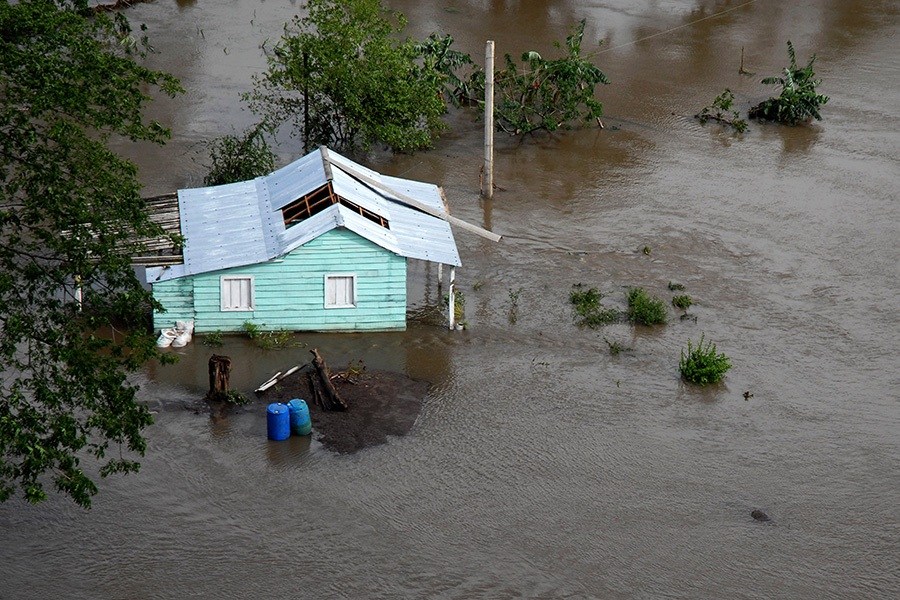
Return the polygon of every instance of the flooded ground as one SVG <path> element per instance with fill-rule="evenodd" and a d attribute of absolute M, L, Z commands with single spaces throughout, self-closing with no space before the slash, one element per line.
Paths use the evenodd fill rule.
<path fill-rule="evenodd" d="M 897 369 L 900 188 L 900 67 L 896 52 L 900 5 L 884 1 L 514 1 L 390 2 L 410 18 L 409 35 L 451 32 L 461 49 L 481 58 L 485 39 L 496 40 L 498 54 L 545 50 L 584 17 L 588 38 L 605 40 L 595 60 L 613 81 L 600 90 L 606 128 L 517 140 L 497 136 L 495 200 L 480 201 L 481 125 L 464 112 L 448 116 L 451 129 L 433 152 L 371 158 L 373 169 L 444 185 L 455 214 L 505 235 L 497 245 L 457 231 L 464 267 L 457 273 L 469 328 L 458 333 L 415 321 L 404 334 L 298 335 L 304 346 L 268 353 L 234 337 L 220 350 L 235 360 L 232 384 L 248 391 L 277 371 L 305 361 L 316 346 L 333 366 L 355 360 L 433 382 L 421 418 L 408 436 L 349 456 L 334 455 L 310 440 L 266 441 L 264 405 L 221 420 L 183 408 L 205 393 L 209 348 L 193 343 L 177 366 L 149 368 L 142 376 L 144 398 L 157 412 L 141 474 L 105 482 L 89 513 L 58 497 L 37 508 L 15 501 L 0 505 L 0 598 L 686 598 L 883 599 L 899 597 L 900 379 Z M 241 0 L 212 3 L 158 0 L 130 11 L 134 24 L 146 23 L 159 52 L 153 63 L 179 76 L 189 93 L 152 109 L 175 133 L 168 147 L 131 150 L 149 195 L 202 184 L 203 141 L 252 123 L 238 98 L 264 64 L 258 45 L 276 38 L 299 4 Z M 793 41 L 800 63 L 816 52 L 822 92 L 830 96 L 821 123 L 792 128 L 756 123 L 741 137 L 692 117 L 727 86 L 743 111 L 772 92 L 757 82 L 787 64 L 786 40 Z M 685 284 L 696 320 L 681 320 L 672 307 L 668 326 L 650 329 L 618 324 L 596 331 L 574 326 L 567 293 L 578 282 L 602 289 L 610 306 L 624 306 L 624 289 L 638 285 L 669 301 L 669 281 Z M 701 389 L 681 383 L 677 370 L 680 348 L 705 333 L 735 364 L 722 385 Z M 410 272 L 413 307 L 437 303 L 436 271 L 419 263 Z M 758 507 L 773 520 L 758 524 L 749 515 Z M 751 78 L 738 75 L 742 50 Z M 285 139 L 284 160 L 299 155 Z M 609 342 L 629 349 L 611 356 Z"/>

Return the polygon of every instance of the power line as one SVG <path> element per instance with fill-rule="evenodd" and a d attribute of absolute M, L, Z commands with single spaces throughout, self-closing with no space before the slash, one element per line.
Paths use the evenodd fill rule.
<path fill-rule="evenodd" d="M 639 43 L 640 42 L 673 32 L 680 29 L 692 26 L 703 21 L 721 16 L 729 12 L 743 8 L 755 2 L 757 0 L 750 0 L 743 4 L 723 10 L 719 12 L 673 28 L 660 32 L 629 42 L 597 51 L 589 55 L 588 58 L 593 56 Z"/>
<path fill-rule="evenodd" d="M 622 44 L 598 50 L 583 56 L 583 59 L 588 60 L 600 54 L 623 48 L 685 28 L 690 27 L 703 21 L 719 17 L 730 12 L 741 9 L 755 2 L 757 0 L 750 0 L 738 6 L 732 7 L 687 23 Z M 533 73 L 533 71 L 523 70 L 520 75 L 528 75 Z"/>

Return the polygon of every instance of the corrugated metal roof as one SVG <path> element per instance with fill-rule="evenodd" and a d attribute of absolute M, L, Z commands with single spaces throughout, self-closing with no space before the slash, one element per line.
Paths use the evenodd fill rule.
<path fill-rule="evenodd" d="M 381 175 L 328 150 L 334 193 L 388 220 L 388 229 L 341 205 L 335 205 L 286 229 L 280 209 L 326 184 L 328 177 L 322 150 L 317 150 L 271 174 L 254 180 L 219 186 L 181 190 L 178 194 L 183 234 L 185 238 L 184 265 L 147 269 L 148 281 L 152 282 L 263 262 L 281 256 L 337 227 L 344 227 L 390 251 L 402 256 L 457 266 L 461 264 L 452 231 L 446 221 L 387 198 L 386 193 L 376 190 L 341 170 L 342 164 L 425 204 L 444 212 L 440 190 L 436 185 Z"/>
<path fill-rule="evenodd" d="M 270 207 L 274 210 L 279 210 L 288 204 L 308 193 L 319 188 L 327 182 L 326 174 L 321 152 L 317 150 L 264 177 L 268 191 Z"/>
<path fill-rule="evenodd" d="M 186 274 L 207 272 L 235 266 L 236 262 L 243 264 L 262 262 L 270 258 L 266 246 L 266 240 L 256 182 L 248 181 L 213 187 L 179 190 L 179 205 L 181 214 L 182 232 L 185 239 L 183 254 Z M 239 256 L 234 256 L 239 248 Z"/>

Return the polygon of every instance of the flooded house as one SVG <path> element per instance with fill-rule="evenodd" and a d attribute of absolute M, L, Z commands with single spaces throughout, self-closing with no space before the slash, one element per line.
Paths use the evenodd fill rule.
<path fill-rule="evenodd" d="M 451 293 L 454 267 L 462 265 L 449 221 L 460 221 L 449 216 L 442 190 L 437 185 L 382 175 L 323 147 L 268 175 L 232 184 L 182 190 L 168 196 L 150 199 L 150 212 L 159 223 L 166 219 L 183 238 L 183 248 L 165 256 L 143 257 L 137 262 L 146 265 L 146 281 L 166 311 L 154 313 L 153 322 L 157 330 L 171 327 L 178 321 L 193 321 L 195 332 L 237 332 L 248 322 L 266 330 L 321 331 L 401 330 L 406 328 L 407 294 L 407 261 L 413 258 L 451 267 Z"/>

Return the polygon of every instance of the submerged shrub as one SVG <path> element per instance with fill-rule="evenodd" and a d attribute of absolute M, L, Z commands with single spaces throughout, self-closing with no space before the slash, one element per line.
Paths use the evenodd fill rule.
<path fill-rule="evenodd" d="M 715 344 L 711 342 L 705 342 L 705 334 L 703 333 L 697 346 L 693 346 L 691 340 L 687 340 L 687 348 L 681 350 L 679 369 L 683 378 L 692 383 L 701 385 L 719 382 L 731 367 L 730 359 L 723 353 L 717 354 L 717 349 Z"/>
<path fill-rule="evenodd" d="M 705 107 L 695 116 L 703 124 L 710 120 L 714 120 L 732 127 L 736 131 L 740 133 L 744 132 L 748 129 L 748 125 L 746 121 L 740 118 L 740 112 L 732 109 L 734 100 L 734 94 L 730 89 L 726 88 L 723 93 L 716 97 L 710 105 Z"/>
<path fill-rule="evenodd" d="M 597 309 L 601 306 L 600 302 L 604 296 L 597 288 L 593 287 L 588 289 L 584 289 L 583 283 L 573 284 L 570 294 L 570 301 L 574 306 L 576 314 L 582 315 Z"/>
<path fill-rule="evenodd" d="M 672 303 L 675 307 L 683 310 L 687 310 L 693 303 L 692 298 L 687 295 L 679 295 L 672 298 Z"/>
<path fill-rule="evenodd" d="M 229 390 L 224 399 L 226 403 L 234 405 L 244 405 L 249 404 L 253 402 L 253 400 L 242 393 L 236 390 Z"/>
<path fill-rule="evenodd" d="M 227 135 L 215 139 L 209 144 L 211 165 L 209 172 L 204 179 L 204 185 L 212 186 L 251 180 L 256 177 L 268 174 L 274 170 L 277 157 L 265 137 L 265 130 L 258 126 L 245 131 L 241 136 Z"/>
<path fill-rule="evenodd" d="M 665 324 L 667 319 L 665 304 L 661 299 L 651 296 L 642 288 L 630 288 L 626 294 L 628 305 L 628 309 L 627 316 L 629 320 L 635 323 L 646 325 Z"/>
<path fill-rule="evenodd" d="M 458 323 L 462 323 L 465 315 L 465 306 L 466 300 L 464 292 L 458 289 L 454 290 L 454 320 Z M 443 304 L 445 307 L 449 307 L 450 298 L 448 293 L 443 296 Z"/>
<path fill-rule="evenodd" d="M 203 342 L 204 345 L 211 347 L 221 347 L 223 344 L 223 335 L 220 329 L 215 331 L 216 332 L 211 332 L 205 335 Z"/>
<path fill-rule="evenodd" d="M 573 305 L 579 326 L 594 328 L 621 320 L 621 312 L 614 308 L 606 308 L 600 303 L 604 296 L 597 288 L 584 289 L 583 284 L 574 284 L 570 296 L 570 301 Z"/>
<path fill-rule="evenodd" d="M 612 342 L 608 339 L 604 338 L 604 342 L 607 344 L 609 351 L 611 355 L 615 356 L 619 354 L 624 351 L 629 351 L 632 349 L 625 346 L 619 342 L 614 340 Z"/>
<path fill-rule="evenodd" d="M 524 289 L 520 287 L 516 291 L 511 288 L 508 289 L 509 301 L 508 319 L 510 324 L 514 324 L 517 322 L 518 314 L 518 303 L 520 295 Z"/>

